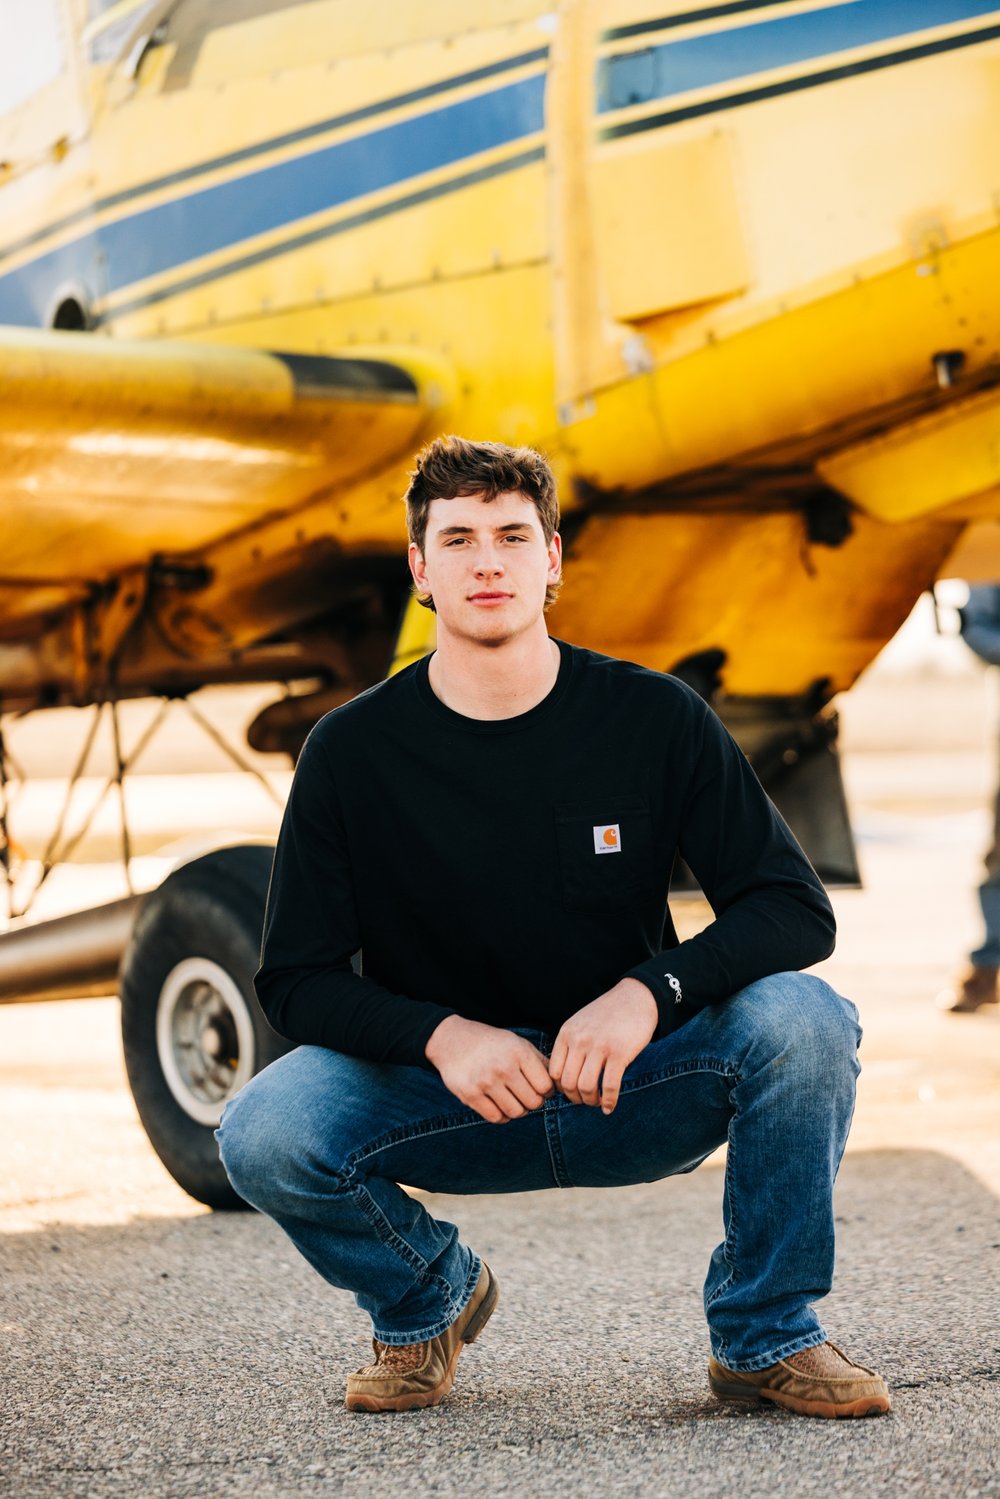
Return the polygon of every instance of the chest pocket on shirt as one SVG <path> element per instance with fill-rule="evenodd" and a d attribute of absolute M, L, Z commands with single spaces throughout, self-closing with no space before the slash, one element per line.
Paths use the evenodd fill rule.
<path fill-rule="evenodd" d="M 646 799 L 634 794 L 612 794 L 581 801 L 557 803 L 554 809 L 564 905 L 571 910 L 598 912 L 626 907 L 649 888 L 653 867 L 652 819 Z"/>

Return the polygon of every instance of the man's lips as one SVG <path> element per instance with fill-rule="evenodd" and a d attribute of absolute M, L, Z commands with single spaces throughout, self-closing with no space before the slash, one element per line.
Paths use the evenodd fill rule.
<path fill-rule="evenodd" d="M 470 596 L 470 601 L 475 602 L 497 602 L 511 598 L 511 594 L 500 592 L 481 592 Z"/>

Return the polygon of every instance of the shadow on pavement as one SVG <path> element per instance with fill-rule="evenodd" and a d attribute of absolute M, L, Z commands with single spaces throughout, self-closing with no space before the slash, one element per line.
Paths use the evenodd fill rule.
<path fill-rule="evenodd" d="M 707 1393 L 700 1288 L 709 1252 L 721 1234 L 721 1172 L 712 1169 L 646 1187 L 488 1198 L 431 1198 L 436 1216 L 455 1220 L 498 1272 L 504 1298 L 486 1336 L 462 1356 L 455 1393 L 438 1409 L 394 1417 L 350 1416 L 341 1405 L 344 1373 L 367 1359 L 366 1324 L 348 1295 L 327 1289 L 270 1222 L 252 1214 L 135 1221 L 126 1227 L 58 1227 L 0 1238 L 6 1390 L 0 1420 L 4 1491 L 12 1495 L 336 1495 L 603 1494 L 861 1494 L 996 1494 L 1000 1367 L 995 1306 L 1000 1257 L 1000 1201 L 948 1156 L 915 1150 L 849 1156 L 838 1189 L 838 1279 L 822 1310 L 830 1334 L 849 1354 L 882 1370 L 894 1388 L 895 1414 L 878 1420 L 833 1423 L 800 1418 L 769 1408 L 722 1408 Z"/>

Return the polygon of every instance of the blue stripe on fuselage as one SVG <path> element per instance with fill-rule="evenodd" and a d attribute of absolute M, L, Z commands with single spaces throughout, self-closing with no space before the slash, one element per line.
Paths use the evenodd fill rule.
<path fill-rule="evenodd" d="M 915 32 L 997 12 L 995 0 L 852 0 L 824 9 L 780 17 L 627 52 L 603 59 L 598 68 L 598 108 L 600 113 L 719 84 L 777 68 L 814 60 L 834 53 L 911 35 Z"/>
<path fill-rule="evenodd" d="M 103 259 L 99 272 L 94 263 L 94 236 L 90 233 L 0 278 L 0 323 L 38 325 L 59 285 L 75 278 L 85 285 L 93 300 L 318 213 L 534 134 L 544 128 L 544 72 L 507 86 L 204 189 L 104 225 L 96 233 Z"/>

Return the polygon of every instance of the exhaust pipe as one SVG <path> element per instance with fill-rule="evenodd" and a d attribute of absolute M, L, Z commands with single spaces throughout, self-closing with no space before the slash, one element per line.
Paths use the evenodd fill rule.
<path fill-rule="evenodd" d="M 112 996 L 118 993 L 118 970 L 143 896 L 133 895 L 104 905 L 0 934 L 0 1004 Z"/>

